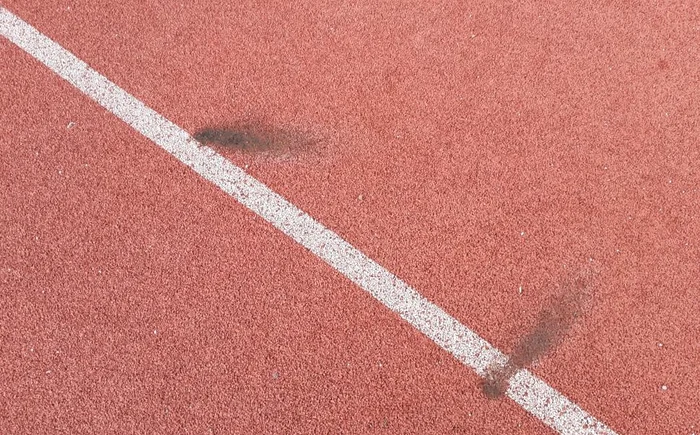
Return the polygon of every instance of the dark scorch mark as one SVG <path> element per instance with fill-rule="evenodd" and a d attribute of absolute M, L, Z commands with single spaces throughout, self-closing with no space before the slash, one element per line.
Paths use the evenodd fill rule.
<path fill-rule="evenodd" d="M 295 152 L 307 150 L 314 146 L 319 140 L 300 130 L 287 129 L 271 126 L 261 122 L 248 122 L 221 126 L 207 127 L 200 129 L 193 134 L 193 138 L 199 142 L 208 145 L 213 145 L 253 153 L 276 153 Z"/>
<path fill-rule="evenodd" d="M 272 140 L 263 136 L 260 136 L 251 131 L 242 130 L 239 128 L 232 128 L 220 127 L 218 128 L 205 128 L 196 132 L 193 136 L 197 141 L 207 144 L 214 144 L 244 150 L 268 150 L 272 145 Z"/>
<path fill-rule="evenodd" d="M 518 370 L 528 367 L 550 351 L 562 341 L 581 314 L 589 298 L 589 294 L 592 283 L 590 274 L 580 274 L 579 276 L 561 285 L 558 293 L 541 312 L 535 325 L 527 334 L 522 337 L 512 352 L 505 364 L 499 364 L 489 369 L 481 385 L 482 390 L 486 397 L 493 399 L 497 399 L 503 396 L 508 389 L 510 379 Z"/>

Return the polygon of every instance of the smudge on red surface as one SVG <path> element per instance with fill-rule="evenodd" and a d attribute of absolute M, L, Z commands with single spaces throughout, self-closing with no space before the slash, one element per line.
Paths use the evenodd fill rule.
<path fill-rule="evenodd" d="M 566 336 L 575 323 L 582 315 L 590 298 L 591 289 L 593 284 L 593 271 L 585 270 L 573 279 L 569 279 L 559 286 L 559 291 L 542 310 L 534 327 L 520 339 L 505 364 L 497 364 L 489 370 L 482 383 L 481 388 L 486 397 L 493 399 L 501 398 L 508 389 L 510 379 L 519 370 L 530 366 L 557 346 Z"/>

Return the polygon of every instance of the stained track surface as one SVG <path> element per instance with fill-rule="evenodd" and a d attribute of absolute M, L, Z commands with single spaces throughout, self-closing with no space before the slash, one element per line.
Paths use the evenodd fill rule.
<path fill-rule="evenodd" d="M 428 5 L 387 3 L 365 8 L 336 5 L 220 5 L 209 2 L 170 6 L 49 1 L 40 3 L 4 1 L 5 6 L 153 108 L 195 135 L 201 129 L 253 125 L 254 143 L 291 143 L 275 152 L 222 146 L 216 149 L 407 282 L 506 353 L 514 352 L 560 292 L 558 285 L 582 270 L 596 270 L 590 297 L 563 337 L 531 370 L 619 433 L 697 433 L 700 334 L 698 153 L 698 8 L 671 2 L 662 5 L 589 2 L 584 5 L 526 2 L 512 8 L 481 2 Z M 0 39 L 2 58 L 2 243 L 0 318 L 0 430 L 4 433 L 316 433 L 548 433 L 548 428 L 507 399 L 488 400 L 481 391 L 480 378 L 343 277 L 92 102 L 5 39 Z"/>

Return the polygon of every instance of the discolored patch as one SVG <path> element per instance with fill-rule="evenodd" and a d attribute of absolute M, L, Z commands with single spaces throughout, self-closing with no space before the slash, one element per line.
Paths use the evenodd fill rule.
<path fill-rule="evenodd" d="M 559 291 L 540 313 L 537 321 L 533 328 L 521 338 L 505 364 L 499 364 L 489 369 L 481 384 L 482 391 L 488 399 L 497 399 L 503 396 L 508 389 L 510 380 L 517 371 L 530 366 L 543 356 L 555 348 L 566 336 L 572 327 L 582 314 L 590 298 L 590 294 L 593 282 L 593 273 L 588 271 L 581 273 L 576 277 L 565 282 L 559 286 Z"/>
<path fill-rule="evenodd" d="M 486 376 L 482 381 L 481 388 L 485 396 L 490 399 L 497 399 L 505 395 L 508 388 L 510 378 L 516 373 L 518 368 L 510 360 L 504 365 L 498 365 L 491 368 L 488 372 Z"/>
<path fill-rule="evenodd" d="M 210 126 L 199 129 L 191 137 L 203 144 L 217 146 L 249 153 L 269 153 L 273 154 L 307 152 L 313 150 L 320 140 L 308 133 L 297 129 L 289 129 L 272 126 L 259 121 L 235 123 L 223 126 Z"/>

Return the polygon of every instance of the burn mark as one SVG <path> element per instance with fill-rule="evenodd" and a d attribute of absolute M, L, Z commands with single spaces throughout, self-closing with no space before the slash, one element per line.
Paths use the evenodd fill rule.
<path fill-rule="evenodd" d="M 262 122 L 247 122 L 221 126 L 210 126 L 202 128 L 195 132 L 192 137 L 202 144 L 211 145 L 252 153 L 273 153 L 301 151 L 310 149 L 319 141 L 307 133 L 297 130 L 274 127 Z"/>
<path fill-rule="evenodd" d="M 208 144 L 215 144 L 229 147 L 243 149 L 252 148 L 269 148 L 270 141 L 256 136 L 252 133 L 236 129 L 220 127 L 222 128 L 205 128 L 195 133 L 193 137 L 200 142 Z"/>
<path fill-rule="evenodd" d="M 590 289 L 592 284 L 590 275 L 582 274 L 574 279 L 566 282 L 559 287 L 559 292 L 541 312 L 537 321 L 533 328 L 521 338 L 505 364 L 499 364 L 489 369 L 481 385 L 482 391 L 488 399 L 498 399 L 506 393 L 511 378 L 519 370 L 530 366 L 543 356 L 555 348 L 566 336 L 576 321 L 581 316 L 585 305 L 589 298 Z"/>

